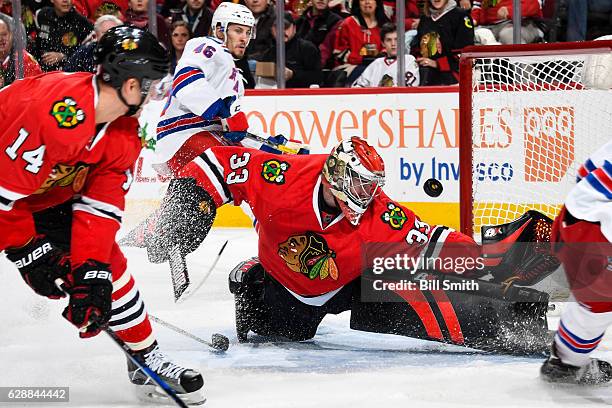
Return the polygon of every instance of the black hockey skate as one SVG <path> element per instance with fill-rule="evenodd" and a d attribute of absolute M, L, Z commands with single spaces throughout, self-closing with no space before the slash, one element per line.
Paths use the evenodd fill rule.
<path fill-rule="evenodd" d="M 161 352 L 156 342 L 153 345 L 135 355 L 138 360 L 146 365 L 171 387 L 184 402 L 189 405 L 202 405 L 206 400 L 203 395 L 202 390 L 204 381 L 202 375 L 196 371 L 188 368 L 183 367 L 173 362 Z M 138 386 L 137 391 L 138 397 L 148 402 L 159 402 L 161 403 L 169 401 L 168 396 L 139 368 L 128 359 L 128 374 L 131 382 Z"/>
<path fill-rule="evenodd" d="M 540 370 L 541 376 L 543 380 L 552 383 L 558 383 L 584 385 L 595 385 L 607 383 L 612 379 L 612 366 L 607 362 L 599 359 L 591 358 L 585 366 L 579 367 L 563 363 L 557 356 L 555 344 L 553 344 L 551 355 L 543 364 Z"/>

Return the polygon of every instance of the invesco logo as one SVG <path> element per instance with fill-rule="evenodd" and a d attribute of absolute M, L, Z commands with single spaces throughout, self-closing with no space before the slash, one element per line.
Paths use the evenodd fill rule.
<path fill-rule="evenodd" d="M 497 181 L 506 182 L 512 180 L 514 173 L 513 165 L 507 162 L 503 163 L 491 162 L 493 163 L 485 163 L 481 162 L 476 164 L 475 169 L 475 174 L 478 181 L 487 181 L 499 182 Z"/>

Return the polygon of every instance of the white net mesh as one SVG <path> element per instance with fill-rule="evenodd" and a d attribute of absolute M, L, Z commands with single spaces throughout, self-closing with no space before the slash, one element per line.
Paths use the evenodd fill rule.
<path fill-rule="evenodd" d="M 583 68 L 588 55 L 576 55 L 574 51 L 561 51 L 559 55 L 502 57 L 498 58 L 474 58 L 472 97 L 472 124 L 473 158 L 472 203 L 474 236 L 480 236 L 480 226 L 503 224 L 516 219 L 528 209 L 534 209 L 554 218 L 569 191 L 575 183 L 577 170 L 587 157 L 612 137 L 612 90 L 587 89 L 583 85 Z"/>

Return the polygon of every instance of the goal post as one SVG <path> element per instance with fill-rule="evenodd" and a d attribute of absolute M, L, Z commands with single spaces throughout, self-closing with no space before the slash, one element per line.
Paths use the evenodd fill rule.
<path fill-rule="evenodd" d="M 526 210 L 535 209 L 554 219 L 576 179 L 577 171 L 592 152 L 612 138 L 612 90 L 592 88 L 592 67 L 597 64 L 598 74 L 612 76 L 612 67 L 601 67 L 602 61 L 612 64 L 612 40 L 572 43 L 482 46 L 467 47 L 462 52 L 460 62 L 460 219 L 462 232 L 478 239 L 481 226 L 502 224 L 518 219 Z"/>

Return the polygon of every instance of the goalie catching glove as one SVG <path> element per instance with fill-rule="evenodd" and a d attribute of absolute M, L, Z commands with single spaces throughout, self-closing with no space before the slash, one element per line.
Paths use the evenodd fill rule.
<path fill-rule="evenodd" d="M 149 260 L 154 263 L 161 263 L 167 261 L 171 247 L 179 245 L 182 254 L 188 254 L 197 249 L 210 230 L 216 215 L 216 206 L 213 200 L 205 190 L 197 185 L 193 178 L 172 179 L 167 192 L 163 200 L 157 221 L 154 229 L 146 234 L 145 238 Z"/>
<path fill-rule="evenodd" d="M 24 247 L 7 249 L 6 254 L 7 258 L 15 264 L 24 280 L 37 294 L 48 297 L 52 299 L 56 299 L 66 296 L 55 284 L 55 280 L 59 278 L 64 279 L 70 271 L 70 264 L 69 259 L 64 252 L 57 248 L 44 235 L 40 235 L 33 238 Z"/>
<path fill-rule="evenodd" d="M 108 265 L 94 260 L 89 260 L 75 269 L 69 276 L 64 286 L 70 297 L 68 305 L 63 312 L 63 316 L 80 330 L 79 337 L 85 338 L 97 335 L 108 322 L 111 316 L 112 293 L 113 289 L 112 280 L 112 274 Z"/>

